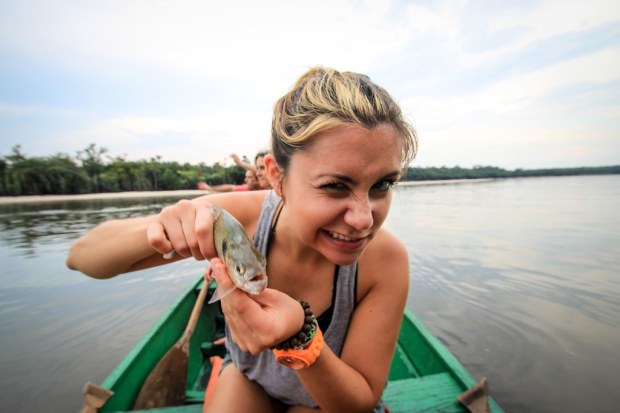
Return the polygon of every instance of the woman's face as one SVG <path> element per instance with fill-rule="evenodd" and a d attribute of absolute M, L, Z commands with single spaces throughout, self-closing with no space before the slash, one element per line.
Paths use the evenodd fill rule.
<path fill-rule="evenodd" d="M 249 189 L 252 190 L 258 189 L 259 187 L 257 179 L 255 173 L 249 170 L 245 172 L 245 176 L 244 183 L 247 184 Z"/>
<path fill-rule="evenodd" d="M 328 130 L 312 138 L 311 144 L 305 149 L 294 154 L 282 183 L 282 193 L 290 226 L 302 242 L 338 265 L 346 265 L 355 261 L 375 235 L 386 218 L 391 202 L 392 186 L 400 177 L 402 149 L 400 136 L 392 125 L 383 124 L 370 130 L 358 125 L 342 125 Z"/>
<path fill-rule="evenodd" d="M 265 169 L 264 158 L 262 156 L 255 159 L 255 165 L 257 170 L 256 175 L 258 181 L 258 185 L 263 189 L 270 189 L 271 185 L 266 175 Z"/>

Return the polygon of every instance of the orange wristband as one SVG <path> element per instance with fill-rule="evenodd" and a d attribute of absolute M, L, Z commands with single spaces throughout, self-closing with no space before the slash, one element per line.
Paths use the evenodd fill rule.
<path fill-rule="evenodd" d="M 272 350 L 277 361 L 286 366 L 293 369 L 302 369 L 311 366 L 319 356 L 323 345 L 323 335 L 318 325 L 316 332 L 309 344 L 303 349 L 289 349 L 283 350 L 274 349 Z"/>

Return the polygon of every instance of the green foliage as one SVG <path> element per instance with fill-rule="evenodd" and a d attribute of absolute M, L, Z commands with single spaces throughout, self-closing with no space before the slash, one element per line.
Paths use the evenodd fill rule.
<path fill-rule="evenodd" d="M 401 180 L 406 181 L 440 180 L 463 179 L 502 178 L 527 177 L 582 175 L 611 174 L 620 174 L 620 165 L 618 166 L 594 167 L 566 168 L 540 169 L 530 170 L 518 169 L 511 171 L 492 166 L 476 166 L 470 169 L 456 166 L 451 168 L 445 167 L 409 167 Z"/>
<path fill-rule="evenodd" d="M 58 154 L 47 157 L 29 157 L 24 154 L 19 145 L 13 147 L 10 155 L 0 157 L 0 196 L 75 194 L 98 192 L 177 190 L 182 189 L 195 189 L 198 181 L 205 181 L 211 185 L 228 184 L 239 184 L 243 182 L 245 173 L 244 169 L 238 166 L 226 167 L 218 163 L 213 165 L 170 162 L 162 162 L 160 155 L 148 160 L 130 161 L 124 156 L 111 157 L 106 155 L 108 150 L 91 143 L 84 149 L 77 152 L 75 159 L 65 154 Z M 525 170 L 521 169 L 510 171 L 491 166 L 477 166 L 473 168 L 449 167 L 408 168 L 402 180 L 428 180 L 467 179 L 600 174 L 620 174 L 620 166 Z"/>

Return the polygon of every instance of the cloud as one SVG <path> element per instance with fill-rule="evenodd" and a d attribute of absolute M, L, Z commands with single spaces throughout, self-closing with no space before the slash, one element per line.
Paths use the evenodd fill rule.
<path fill-rule="evenodd" d="M 93 123 L 88 127 L 58 136 L 54 140 L 54 145 L 64 148 L 71 148 L 70 153 L 85 148 L 91 141 L 109 149 L 108 155 L 113 157 L 120 156 L 130 160 L 148 159 L 160 156 L 163 161 L 175 161 L 195 163 L 205 162 L 209 164 L 220 161 L 232 152 L 252 156 L 267 145 L 268 119 L 246 119 L 249 125 L 264 123 L 264 133 L 255 133 L 237 122 L 228 112 L 212 113 L 207 116 L 196 118 L 135 117 L 120 117 L 104 119 Z"/>
<path fill-rule="evenodd" d="M 386 24 L 389 2 L 365 2 L 333 1 L 297 2 L 282 1 L 266 2 L 235 1 L 214 3 L 198 1 L 135 1 L 49 3 L 44 1 L 16 2 L 9 7 L 2 20 L 1 38 L 12 40 L 4 46 L 66 65 L 80 66 L 92 71 L 108 72 L 123 71 L 123 66 L 139 62 L 182 72 L 197 73 L 207 76 L 244 77 L 259 72 L 262 79 L 273 81 L 287 72 L 288 68 L 327 62 L 362 71 L 384 54 L 398 49 L 407 40 L 402 26 Z M 287 79 L 288 86 L 294 79 Z"/>
<path fill-rule="evenodd" d="M 167 160 L 210 163 L 236 151 L 250 156 L 265 145 L 270 127 L 272 104 L 306 68 L 318 64 L 367 73 L 399 100 L 420 131 L 421 151 L 418 162 L 470 165 L 484 163 L 511 166 L 542 166 L 549 160 L 579 163 L 578 154 L 590 163 L 597 152 L 606 163 L 617 148 L 620 59 L 618 42 L 620 10 L 612 1 L 475 2 L 466 0 L 431 2 L 365 1 L 267 2 L 236 1 L 222 2 L 141 0 L 92 2 L 30 0 L 5 4 L 0 19 L 0 114 L 2 136 L 19 136 L 27 154 L 48 155 L 57 151 L 72 153 L 94 142 L 109 149 L 111 155 L 126 155 L 133 160 L 161 155 Z M 533 142 L 541 153 L 532 156 Z M 20 142 L 3 142 L 6 148 Z"/>
<path fill-rule="evenodd" d="M 29 115 L 40 114 L 48 116 L 72 116 L 79 115 L 81 112 L 75 109 L 62 108 L 58 107 L 49 107 L 32 104 L 16 104 L 0 102 L 0 116 L 13 117 L 25 116 Z"/>

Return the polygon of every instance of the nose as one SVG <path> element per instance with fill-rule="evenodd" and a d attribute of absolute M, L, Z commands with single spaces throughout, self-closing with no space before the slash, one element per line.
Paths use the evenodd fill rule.
<path fill-rule="evenodd" d="M 359 231 L 364 231 L 370 229 L 372 226 L 374 221 L 372 212 L 373 212 L 372 204 L 371 203 L 367 196 L 359 198 L 353 198 L 350 205 L 345 213 L 344 219 L 347 224 Z"/>

